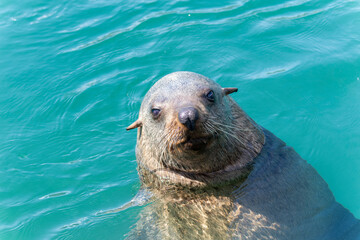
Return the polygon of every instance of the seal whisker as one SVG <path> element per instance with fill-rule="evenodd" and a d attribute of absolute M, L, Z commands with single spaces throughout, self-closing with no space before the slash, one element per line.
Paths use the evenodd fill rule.
<path fill-rule="evenodd" d="M 242 128 L 240 127 L 235 123 L 233 123 L 233 121 L 234 120 L 228 119 L 228 121 L 220 123 L 218 122 L 218 118 L 217 118 L 213 116 L 209 116 L 208 120 L 216 124 L 218 124 L 231 129 L 234 130 L 240 130 L 244 132 L 254 131 L 253 130 L 253 129 L 246 128 Z M 230 123 L 227 123 L 228 122 Z"/>
<path fill-rule="evenodd" d="M 243 140 L 238 136 L 236 135 L 227 128 L 230 125 L 223 125 L 217 124 L 214 122 L 209 121 L 209 124 L 214 124 L 214 127 L 227 138 L 228 141 L 230 141 L 229 137 L 231 136 L 233 138 L 230 140 L 233 140 L 239 143 L 244 146 L 245 146 L 245 144 Z"/>

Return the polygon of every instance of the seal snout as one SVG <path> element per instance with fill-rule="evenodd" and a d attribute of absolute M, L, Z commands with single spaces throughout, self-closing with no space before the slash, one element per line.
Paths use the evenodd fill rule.
<path fill-rule="evenodd" d="M 186 107 L 179 110 L 178 116 L 179 122 L 185 126 L 191 131 L 195 130 L 196 121 L 198 120 L 199 116 L 199 114 L 197 110 L 193 107 Z"/>

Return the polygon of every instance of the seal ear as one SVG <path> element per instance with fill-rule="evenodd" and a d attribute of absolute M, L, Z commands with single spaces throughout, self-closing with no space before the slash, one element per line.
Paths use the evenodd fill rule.
<path fill-rule="evenodd" d="M 237 92 L 238 90 L 238 88 L 222 88 L 222 90 L 224 94 L 224 95 L 228 95 L 234 92 Z"/>
<path fill-rule="evenodd" d="M 137 120 L 127 127 L 126 130 L 129 130 L 140 127 L 141 125 L 142 127 L 142 121 L 139 119 L 137 119 Z"/>

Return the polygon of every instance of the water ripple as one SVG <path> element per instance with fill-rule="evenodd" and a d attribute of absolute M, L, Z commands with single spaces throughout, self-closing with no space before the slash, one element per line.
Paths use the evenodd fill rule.
<path fill-rule="evenodd" d="M 55 8 L 51 9 L 48 13 L 44 14 L 43 14 L 35 19 L 35 20 L 30 22 L 30 25 L 39 23 L 43 20 L 53 16 L 57 14 L 60 8 L 60 6 L 56 6 Z"/>
<path fill-rule="evenodd" d="M 153 30 L 159 34 L 168 32 L 171 30 L 177 30 L 186 27 L 200 24 L 201 25 L 217 25 L 251 17 L 263 13 L 274 12 L 288 8 L 300 6 L 310 1 L 308 0 L 297 0 L 273 6 L 268 6 L 246 11 L 243 13 L 236 10 L 238 10 L 245 6 L 246 1 L 238 5 L 221 8 L 198 10 L 183 10 L 181 11 L 177 10 L 167 11 L 151 12 L 132 23 L 127 27 L 115 30 L 104 34 L 89 42 L 81 44 L 75 47 L 69 49 L 61 50 L 59 54 L 67 53 L 80 50 L 102 43 L 119 35 L 133 31 L 150 20 L 153 20 L 168 17 L 172 16 L 174 19 L 177 16 L 189 16 L 188 20 L 183 22 L 166 26 L 156 26 Z M 218 14 L 228 13 L 233 12 L 234 16 L 224 16 L 218 20 L 211 20 L 200 16 L 204 14 Z M 73 31 L 71 30 L 62 30 L 65 31 Z M 192 19 L 195 15 L 196 19 Z M 85 23 L 86 27 L 89 23 Z"/>
<path fill-rule="evenodd" d="M 70 191 L 61 191 L 63 192 L 59 192 L 48 194 L 39 198 L 39 200 L 42 200 L 51 198 L 55 198 L 67 195 L 71 193 Z"/>
<path fill-rule="evenodd" d="M 119 29 L 105 34 L 101 36 L 96 38 L 96 39 L 84 44 L 81 44 L 73 48 L 60 51 L 59 54 L 62 54 L 75 51 L 81 50 L 95 45 L 101 43 L 118 35 L 121 34 L 132 31 L 133 30 L 140 25 L 150 19 L 162 16 L 168 14 L 170 14 L 166 12 L 162 12 L 158 13 L 151 13 L 147 15 L 136 21 L 129 26 L 125 28 Z"/>
<path fill-rule="evenodd" d="M 245 78 L 250 80 L 261 79 L 271 77 L 273 77 L 273 75 L 277 75 L 285 73 L 290 71 L 294 69 L 299 65 L 300 65 L 300 62 L 292 62 L 294 63 L 290 63 L 284 66 L 276 67 L 265 69 L 263 71 L 249 74 L 250 75 L 245 76 Z"/>

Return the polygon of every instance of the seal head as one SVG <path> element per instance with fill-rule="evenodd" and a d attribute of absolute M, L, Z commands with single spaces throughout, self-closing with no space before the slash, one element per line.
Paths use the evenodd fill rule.
<path fill-rule="evenodd" d="M 136 153 L 141 175 L 143 169 L 154 174 L 161 179 L 166 179 L 173 183 L 201 185 L 228 180 L 240 175 L 239 171 L 245 173 L 252 161 L 259 153 L 264 143 L 264 136 L 261 130 L 241 109 L 228 95 L 237 91 L 237 88 L 222 88 L 212 80 L 202 75 L 190 72 L 176 72 L 165 76 L 155 83 L 147 93 L 141 105 L 139 118 L 126 129 L 138 128 L 137 148 Z"/>

